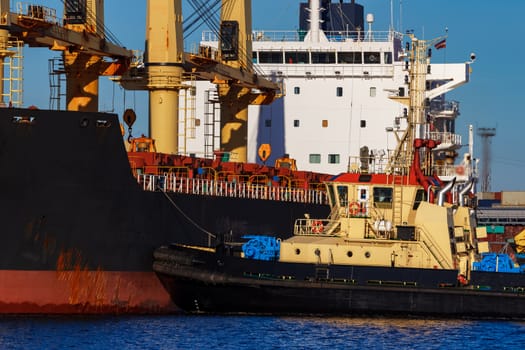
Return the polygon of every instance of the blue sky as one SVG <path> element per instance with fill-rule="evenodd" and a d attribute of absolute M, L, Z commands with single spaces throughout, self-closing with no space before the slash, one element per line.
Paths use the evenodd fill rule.
<path fill-rule="evenodd" d="M 394 0 L 394 25 L 396 29 L 413 29 L 418 37 L 428 39 L 443 35 L 448 27 L 447 49 L 434 52 L 433 62 L 463 62 L 468 60 L 471 52 L 475 52 L 478 60 L 472 65 L 473 71 L 470 83 L 449 94 L 447 98 L 460 101 L 461 114 L 456 124 L 457 132 L 462 134 L 464 144 L 468 142 L 467 133 L 469 123 L 477 127 L 495 127 L 498 131 L 491 144 L 491 190 L 496 191 L 504 190 L 508 191 L 525 190 L 525 184 L 520 181 L 525 168 L 525 148 L 522 143 L 525 139 L 525 112 L 521 102 L 525 101 L 525 89 L 523 83 L 525 75 L 522 59 L 525 55 L 525 29 L 523 15 L 525 11 L 525 0 L 515 0 L 498 1 L 480 0 L 402 0 L 402 10 L 400 11 L 400 0 Z M 146 0 L 105 0 L 106 25 L 123 45 L 131 49 L 144 50 Z M 48 58 L 59 56 L 45 49 L 25 48 L 24 95 L 25 105 L 35 105 L 46 109 L 49 102 Z M 299 0 L 252 0 L 253 29 L 276 30 L 295 30 L 298 26 Z M 138 120 L 134 134 L 147 133 L 147 95 L 143 92 L 125 92 L 102 77 L 101 82 L 100 104 L 101 110 L 112 111 L 121 115 L 125 108 L 133 107 L 137 110 Z M 390 0 L 356 0 L 365 7 L 365 13 L 373 13 L 375 17 L 374 30 L 387 30 L 390 24 Z M 46 0 L 45 6 L 55 8 L 61 13 L 63 8 L 60 0 Z M 475 156 L 481 158 L 481 141 L 475 137 Z M 185 44 L 189 48 L 199 40 L 201 34 L 196 34 Z M 190 15 L 185 6 L 184 17 Z"/>

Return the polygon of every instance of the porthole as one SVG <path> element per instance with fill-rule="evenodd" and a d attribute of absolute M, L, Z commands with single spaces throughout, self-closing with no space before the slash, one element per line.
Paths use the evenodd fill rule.
<path fill-rule="evenodd" d="M 298 249 L 295 249 L 295 254 L 298 255 L 301 253 L 300 249 L 296 248 Z"/>
<path fill-rule="evenodd" d="M 347 251 L 347 255 L 350 259 L 353 255 L 353 252 L 351 251 Z"/>
<path fill-rule="evenodd" d="M 370 258 L 371 254 L 371 253 L 367 251 L 368 252 L 364 252 L 366 253 L 364 254 L 366 258 Z"/>

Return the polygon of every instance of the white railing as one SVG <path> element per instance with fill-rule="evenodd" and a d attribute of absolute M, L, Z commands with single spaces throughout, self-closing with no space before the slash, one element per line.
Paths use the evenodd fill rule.
<path fill-rule="evenodd" d="M 380 65 L 360 64 L 351 65 L 349 64 L 310 64 L 306 65 L 278 63 L 257 63 L 258 69 L 262 70 L 265 77 L 277 76 L 314 78 L 315 77 L 364 77 L 364 78 L 381 76 L 384 77 L 392 77 L 394 74 L 394 66 L 381 64 Z"/>
<path fill-rule="evenodd" d="M 340 224 L 340 220 L 330 219 L 296 219 L 294 226 L 294 235 L 334 235 L 333 231 Z"/>
<path fill-rule="evenodd" d="M 445 144 L 461 145 L 461 135 L 449 132 L 429 132 L 429 138 L 433 140 L 438 141 Z"/>
<path fill-rule="evenodd" d="M 163 175 L 151 175 L 143 174 L 137 176 L 137 180 L 144 191 L 158 191 L 200 195 L 240 198 L 268 200 L 327 205 L 328 203 L 326 192 L 321 190 L 254 184 L 243 182 L 225 181 L 182 177 L 178 177 L 171 174 Z"/>
<path fill-rule="evenodd" d="M 387 42 L 391 41 L 395 38 L 401 40 L 403 36 L 401 33 L 389 31 L 374 31 L 370 32 L 366 31 L 325 31 L 323 32 L 329 41 L 333 42 L 356 41 Z M 303 42 L 308 31 L 294 30 L 296 31 L 290 30 L 286 31 L 282 30 L 276 31 L 278 30 L 254 30 L 252 33 L 252 41 L 270 41 L 293 42 Z M 202 34 L 202 42 L 218 42 L 218 33 L 211 31 L 204 31 Z"/>

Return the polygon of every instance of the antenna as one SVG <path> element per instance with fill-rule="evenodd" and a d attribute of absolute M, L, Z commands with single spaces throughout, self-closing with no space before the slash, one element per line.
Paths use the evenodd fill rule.
<path fill-rule="evenodd" d="M 390 0 L 390 31 L 393 31 L 394 29 L 394 22 L 393 5 L 393 0 Z"/>
<path fill-rule="evenodd" d="M 402 24 L 403 16 L 403 2 L 404 1 L 400 0 L 399 7 L 399 12 L 400 10 L 399 17 L 399 32 L 403 33 L 403 22 Z"/>
<path fill-rule="evenodd" d="M 482 147 L 482 161 L 481 184 L 481 192 L 490 192 L 490 182 L 491 178 L 490 171 L 491 151 L 490 147 L 491 143 L 491 138 L 496 135 L 496 128 L 487 128 L 483 127 L 478 129 L 477 134 L 481 137 Z"/>

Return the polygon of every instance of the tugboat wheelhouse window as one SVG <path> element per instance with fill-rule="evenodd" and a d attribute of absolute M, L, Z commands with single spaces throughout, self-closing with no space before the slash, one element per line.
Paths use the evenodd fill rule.
<path fill-rule="evenodd" d="M 425 190 L 421 189 L 418 189 L 416 192 L 415 198 L 413 206 L 414 211 L 415 210 L 417 210 L 421 202 L 426 201 L 426 194 Z"/>
<path fill-rule="evenodd" d="M 263 63 L 282 64 L 283 62 L 283 56 L 281 51 L 274 51 L 276 52 L 268 51 L 260 51 L 259 54 L 259 63 Z"/>
<path fill-rule="evenodd" d="M 337 192 L 339 200 L 339 203 L 341 207 L 346 207 L 348 204 L 348 188 L 349 187 L 340 185 L 338 186 L 337 187 Z"/>
<path fill-rule="evenodd" d="M 336 204 L 336 200 L 335 196 L 334 187 L 335 185 L 330 184 L 327 186 L 329 199 L 331 206 L 335 206 Z"/>
<path fill-rule="evenodd" d="M 296 87 L 298 86 L 294 87 L 294 94 L 298 95 L 299 93 L 300 95 L 300 87 Z"/>
<path fill-rule="evenodd" d="M 374 206 L 378 208 L 382 208 L 384 209 L 391 208 L 392 206 L 392 192 L 393 192 L 392 188 L 388 187 L 374 187 L 373 190 L 373 194 Z"/>
<path fill-rule="evenodd" d="M 343 88 L 341 87 L 337 87 L 336 90 L 336 96 L 339 97 L 343 96 Z"/>
<path fill-rule="evenodd" d="M 294 119 L 294 127 L 299 127 L 300 125 L 300 121 L 296 119 L 295 121 Z"/>

